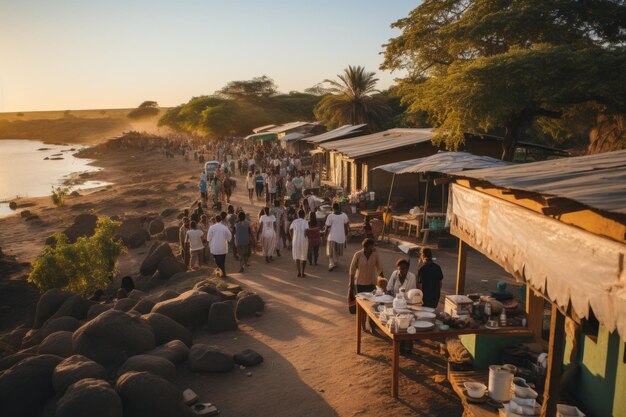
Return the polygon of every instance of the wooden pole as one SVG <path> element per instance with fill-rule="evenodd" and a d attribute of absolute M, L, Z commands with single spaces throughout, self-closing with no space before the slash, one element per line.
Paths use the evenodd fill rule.
<path fill-rule="evenodd" d="M 466 264 L 467 257 L 467 253 L 468 245 L 461 239 L 459 239 L 458 260 L 457 268 L 456 289 L 456 294 L 461 294 L 465 293 Z"/>
<path fill-rule="evenodd" d="M 565 317 L 554 302 L 552 305 L 552 312 L 550 328 L 550 333 L 546 379 L 544 391 L 544 398 L 541 413 L 541 417 L 551 417 L 556 415 L 556 407 L 559 397 L 560 386 L 559 385 L 564 353 L 565 331 Z"/>
<path fill-rule="evenodd" d="M 427 215 L 428 207 L 428 196 L 430 175 L 428 173 L 426 176 L 426 187 L 425 192 L 424 207 L 423 218 L 422 229 L 427 229 L 428 223 Z"/>
<path fill-rule="evenodd" d="M 387 203 L 387 208 L 389 207 L 392 194 L 393 186 L 394 186 L 395 178 L 396 174 L 394 173 L 392 177 L 392 180 L 389 192 Z M 385 216 L 385 212 L 383 212 L 383 228 L 381 236 L 381 240 L 383 240 L 385 234 L 386 226 Z"/>
<path fill-rule="evenodd" d="M 533 335 L 535 341 L 539 341 L 542 339 L 543 327 L 544 299 L 541 295 L 537 295 L 527 282 L 526 287 L 526 310 L 528 319 L 527 322 L 528 329 Z"/>

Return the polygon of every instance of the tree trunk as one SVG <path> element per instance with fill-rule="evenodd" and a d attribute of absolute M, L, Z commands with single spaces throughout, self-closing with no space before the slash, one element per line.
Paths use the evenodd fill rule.
<path fill-rule="evenodd" d="M 513 159 L 517 142 L 517 130 L 519 126 L 518 118 L 512 118 L 505 124 L 505 132 L 502 144 L 502 154 L 501 159 L 505 161 L 512 161 Z"/>

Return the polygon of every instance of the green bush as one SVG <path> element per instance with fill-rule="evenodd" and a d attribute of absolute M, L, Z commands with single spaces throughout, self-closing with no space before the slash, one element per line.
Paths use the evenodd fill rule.
<path fill-rule="evenodd" d="M 108 286 L 115 271 L 115 263 L 117 259 L 126 249 L 121 241 L 114 239 L 115 233 L 121 223 L 114 221 L 107 217 L 102 217 L 98 219 L 94 235 L 89 237 L 79 237 L 75 243 L 69 243 L 67 237 L 61 233 L 55 234 L 56 244 L 45 248 L 43 254 L 33 262 L 33 268 L 27 280 L 32 283 L 42 292 L 54 288 L 66 290 L 85 296 L 93 294 L 94 290 Z"/>
<path fill-rule="evenodd" d="M 65 198 L 68 194 L 69 192 L 69 188 L 65 187 L 52 187 L 52 191 L 51 195 L 52 201 L 55 206 L 60 207 L 64 206 L 65 202 Z"/>

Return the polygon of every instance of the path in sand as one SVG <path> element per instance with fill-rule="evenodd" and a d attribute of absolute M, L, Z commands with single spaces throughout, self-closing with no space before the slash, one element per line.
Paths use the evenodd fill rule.
<path fill-rule="evenodd" d="M 213 344 L 232 352 L 248 348 L 258 351 L 266 359 L 261 366 L 247 370 L 238 369 L 226 375 L 192 374 L 184 367 L 180 367 L 178 382 L 181 387 L 191 387 L 205 400 L 215 403 L 221 410 L 223 416 L 373 416 L 384 415 L 453 416 L 461 414 L 460 402 L 445 380 L 446 363 L 438 354 L 438 343 L 434 341 L 416 344 L 415 354 L 401 358 L 400 401 L 390 398 L 391 363 L 391 345 L 387 340 L 364 334 L 362 355 L 355 354 L 355 316 L 348 313 L 346 303 L 349 260 L 360 245 L 353 243 L 348 247 L 344 261 L 334 272 L 328 272 L 326 255 L 321 253 L 319 266 L 307 266 L 307 278 L 299 278 L 290 251 L 285 251 L 270 264 L 266 264 L 263 257 L 253 254 L 251 267 L 245 273 L 237 274 L 238 264 L 230 254 L 227 260 L 227 271 L 231 280 L 260 294 L 266 302 L 266 311 L 263 316 L 240 323 L 240 331 L 213 335 L 206 333 L 197 333 L 193 342 Z M 486 285 L 481 280 L 489 277 L 493 280 L 502 275 L 502 271 L 479 254 L 470 253 L 467 289 Z M 436 251 L 437 262 L 442 266 L 445 275 L 444 290 L 452 292 L 456 270 L 456 251 Z M 262 204 L 250 205 L 242 187 L 243 180 L 240 176 L 232 203 L 256 216 Z M 394 250 L 380 249 L 386 277 L 392 272 L 397 258 L 404 254 Z M 417 261 L 414 257 L 411 271 L 415 270 Z"/>

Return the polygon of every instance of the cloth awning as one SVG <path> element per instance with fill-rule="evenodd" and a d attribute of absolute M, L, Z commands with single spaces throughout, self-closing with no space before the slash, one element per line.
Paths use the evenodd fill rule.
<path fill-rule="evenodd" d="M 526 282 L 534 288 L 546 294 L 549 299 L 565 309 L 571 304 L 574 313 L 581 318 L 590 318 L 589 306 L 597 318 L 610 332 L 617 330 L 622 339 L 626 339 L 626 269 L 623 265 L 626 254 L 626 245 L 594 234 L 532 211 L 514 204 L 456 184 L 451 184 L 448 211 L 451 233 L 461 239 L 493 260 L 518 279 Z"/>
<path fill-rule="evenodd" d="M 265 141 L 268 140 L 276 140 L 277 138 L 277 134 L 275 133 L 259 133 L 255 134 L 249 135 L 244 139 L 249 140 Z"/>
<path fill-rule="evenodd" d="M 402 161 L 379 166 L 372 168 L 382 170 L 396 174 L 419 173 L 427 172 L 448 173 L 468 170 L 510 165 L 510 163 L 497 159 L 485 156 L 480 156 L 465 152 L 443 152 L 441 151 L 436 154 L 426 157 Z"/>

